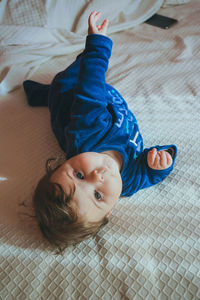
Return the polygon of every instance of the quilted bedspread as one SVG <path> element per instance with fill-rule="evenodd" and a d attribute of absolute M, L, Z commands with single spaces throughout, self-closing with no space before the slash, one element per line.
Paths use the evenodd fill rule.
<path fill-rule="evenodd" d="M 56 155 L 62 157 L 63 155 L 51 130 L 47 108 L 32 108 L 27 105 L 21 83 L 26 77 L 45 83 L 49 83 L 56 73 L 71 63 L 84 46 L 87 16 L 90 4 L 100 9 L 104 1 L 78 1 L 85 5 L 79 14 L 69 10 L 67 15 L 77 19 L 75 24 L 61 14 L 61 24 L 55 14 L 61 3 L 71 3 L 74 1 L 46 1 L 48 5 L 44 6 L 45 1 L 6 1 L 2 0 L 0 4 L 0 43 L 1 47 L 0 68 L 0 90 L 1 94 L 0 101 L 0 299 L 5 300 L 47 299 L 52 300 L 101 299 L 106 300 L 137 299 L 159 300 L 172 299 L 200 299 L 200 55 L 200 1 L 192 1 L 182 5 L 161 7 L 164 1 L 149 1 L 149 6 L 134 15 L 139 16 L 132 22 L 134 12 L 133 1 L 124 1 L 124 7 L 119 5 L 113 18 L 108 7 L 105 11 L 111 18 L 109 35 L 114 43 L 107 76 L 107 82 L 116 87 L 126 100 L 137 118 L 146 148 L 158 144 L 177 144 L 178 154 L 174 170 L 166 180 L 154 187 L 141 191 L 129 198 L 121 198 L 113 210 L 108 224 L 100 230 L 96 236 L 66 250 L 63 255 L 55 254 L 54 249 L 43 239 L 34 220 L 31 199 L 37 181 L 45 173 L 45 160 Z M 178 19 L 179 23 L 167 31 L 142 23 L 148 17 L 156 12 Z M 130 5 L 132 9 L 128 15 L 126 8 Z"/>

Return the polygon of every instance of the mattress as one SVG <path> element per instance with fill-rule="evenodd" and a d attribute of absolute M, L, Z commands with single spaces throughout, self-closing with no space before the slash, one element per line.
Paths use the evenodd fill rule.
<path fill-rule="evenodd" d="M 34 220 L 31 199 L 38 180 L 45 172 L 45 163 L 48 158 L 58 156 L 62 159 L 63 155 L 51 130 L 48 108 L 32 108 L 28 106 L 21 84 L 26 77 L 45 83 L 49 83 L 56 73 L 70 64 L 84 46 L 85 34 L 87 23 L 86 15 L 91 3 L 101 9 L 102 1 L 81 1 L 84 8 L 79 15 L 79 23 L 73 23 L 63 18 L 61 24 L 54 14 L 59 7 L 59 1 L 40 1 L 4 1 L 0 3 L 1 11 L 1 58 L 0 137 L 1 144 L 0 151 L 0 300 L 47 299 L 106 299 L 149 299 L 200 299 L 200 126 L 200 1 L 192 1 L 181 5 L 171 6 L 172 2 L 152 1 L 150 6 L 142 10 L 132 10 L 129 15 L 125 9 L 135 1 L 125 1 L 113 18 L 109 10 L 105 11 L 111 18 L 109 35 L 113 41 L 113 50 L 107 74 L 107 82 L 119 90 L 137 118 L 144 141 L 145 148 L 158 144 L 177 144 L 178 154 L 173 172 L 161 183 L 151 188 L 143 190 L 129 198 L 121 198 L 112 211 L 108 224 L 101 229 L 96 236 L 66 249 L 63 255 L 55 254 L 54 248 L 43 239 Z M 167 31 L 142 22 L 156 12 L 178 19 L 179 23 Z M 67 14 L 77 18 L 73 9 Z M 78 12 L 82 7 L 75 1 Z M 72 1 L 67 1 L 67 5 L 71 8 Z M 131 21 L 134 12 L 138 17 Z"/>

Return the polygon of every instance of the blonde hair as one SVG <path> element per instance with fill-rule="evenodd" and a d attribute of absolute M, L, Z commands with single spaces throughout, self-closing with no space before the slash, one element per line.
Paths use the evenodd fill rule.
<path fill-rule="evenodd" d="M 101 221 L 97 222 L 87 222 L 79 219 L 77 214 L 77 210 L 75 206 L 72 206 L 71 201 L 73 197 L 73 191 L 68 195 L 63 191 L 62 186 L 56 183 L 51 183 L 50 178 L 54 171 L 58 169 L 59 166 L 53 170 L 49 167 L 49 162 L 51 159 L 47 161 L 46 166 L 47 172 L 45 176 L 41 178 L 35 190 L 33 198 L 33 204 L 35 212 L 35 216 L 38 223 L 40 229 L 43 235 L 52 245 L 56 246 L 58 250 L 57 253 L 63 253 L 64 249 L 71 245 L 76 244 L 96 234 L 102 226 L 108 223 L 108 218 L 104 217 Z"/>

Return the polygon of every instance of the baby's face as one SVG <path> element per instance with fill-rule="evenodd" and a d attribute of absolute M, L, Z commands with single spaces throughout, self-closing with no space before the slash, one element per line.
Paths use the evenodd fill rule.
<path fill-rule="evenodd" d="M 105 216 L 109 216 L 111 210 L 117 201 L 122 191 L 122 182 L 119 167 L 115 160 L 106 154 L 93 152 L 86 152 L 73 157 L 67 161 L 52 174 L 51 179 L 52 182 L 59 183 L 62 187 L 66 194 L 70 194 L 71 191 L 75 191 L 72 200 L 78 209 L 78 215 L 82 217 L 89 222 L 98 222 Z"/>

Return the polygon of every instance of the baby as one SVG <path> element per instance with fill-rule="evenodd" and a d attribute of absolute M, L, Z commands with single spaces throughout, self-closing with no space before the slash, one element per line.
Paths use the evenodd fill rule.
<path fill-rule="evenodd" d="M 62 252 L 68 245 L 75 244 L 96 233 L 102 225 L 106 224 L 112 209 L 120 196 L 131 196 L 139 190 L 154 185 L 162 180 L 170 173 L 173 168 L 177 152 L 176 145 L 156 146 L 143 150 L 143 143 L 136 119 L 123 98 L 116 89 L 105 82 L 105 77 L 112 48 L 112 41 L 106 35 L 109 20 L 104 20 L 100 26 L 96 25 L 100 17 L 100 12 L 93 11 L 89 17 L 88 22 L 88 34 L 86 41 L 85 49 L 67 69 L 57 74 L 50 85 L 45 85 L 28 80 L 24 82 L 24 89 L 26 93 L 28 102 L 32 106 L 48 106 L 50 111 L 52 129 L 62 149 L 66 154 L 67 161 L 53 170 L 47 167 L 47 173 L 39 182 L 36 188 L 33 199 L 36 217 L 40 228 L 44 236 Z"/>

